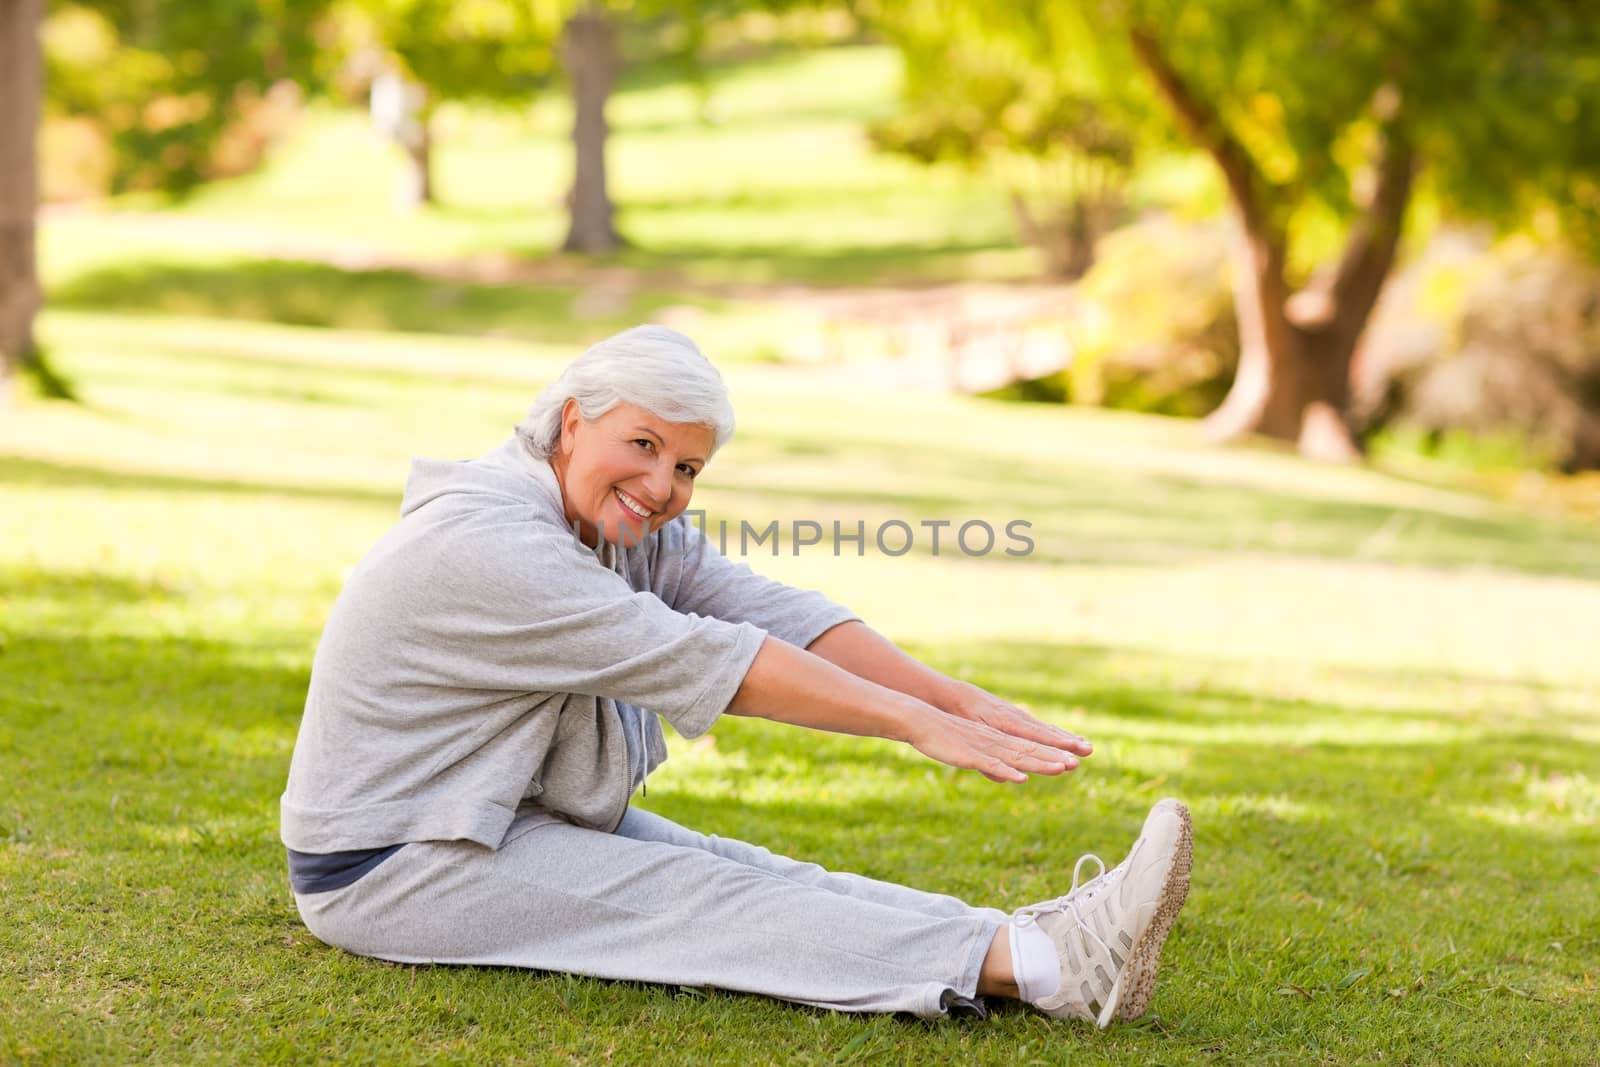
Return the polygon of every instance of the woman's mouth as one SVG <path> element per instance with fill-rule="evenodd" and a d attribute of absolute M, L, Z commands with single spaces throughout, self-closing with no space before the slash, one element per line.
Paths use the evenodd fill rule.
<path fill-rule="evenodd" d="M 648 520 L 655 513 L 620 489 L 613 489 L 614 494 L 625 510 L 642 520 Z"/>

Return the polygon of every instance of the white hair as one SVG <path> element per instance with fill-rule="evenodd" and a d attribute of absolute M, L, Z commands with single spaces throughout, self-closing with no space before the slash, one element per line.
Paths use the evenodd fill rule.
<path fill-rule="evenodd" d="M 558 378 L 541 392 L 516 430 L 529 452 L 546 460 L 557 452 L 561 436 L 563 407 L 569 398 L 576 400 L 584 420 L 597 419 L 621 403 L 631 403 L 669 422 L 708 425 L 714 432 L 712 455 L 732 438 L 734 430 L 734 413 L 720 374 L 688 336 L 663 326 L 643 325 L 618 333 L 593 345 L 564 369 Z"/>

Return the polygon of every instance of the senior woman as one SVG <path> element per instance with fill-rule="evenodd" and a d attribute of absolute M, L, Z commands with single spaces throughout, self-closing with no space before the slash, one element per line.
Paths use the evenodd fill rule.
<path fill-rule="evenodd" d="M 826 596 L 773 582 L 720 555 L 684 514 L 698 476 L 733 433 L 733 414 L 719 375 L 686 336 L 646 325 L 595 344 L 543 391 L 512 439 L 472 462 L 414 461 L 397 523 L 351 573 L 322 634 L 282 806 L 282 834 L 299 914 L 318 939 L 357 954 L 398 962 L 503 965 L 650 982 L 714 986 L 842 1010 L 940 1015 L 954 1008 L 984 1014 L 983 995 L 1017 997 L 1054 1016 L 1105 1024 L 1142 1015 L 1151 997 L 1160 949 L 1187 891 L 1191 843 L 1188 812 L 1174 800 L 1158 802 L 1127 860 L 1057 898 L 1013 913 L 788 859 L 754 845 L 699 833 L 629 805 L 632 794 L 666 755 L 659 718 L 693 739 L 725 713 L 905 742 L 929 758 L 1007 783 L 1071 770 L 1092 746 L 986 692 L 920 664 Z"/>

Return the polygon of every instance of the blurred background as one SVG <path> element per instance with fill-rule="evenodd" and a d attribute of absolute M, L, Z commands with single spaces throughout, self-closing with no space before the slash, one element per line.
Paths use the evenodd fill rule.
<path fill-rule="evenodd" d="M 935 1031 L 547 977 L 530 998 L 518 975 L 363 968 L 309 938 L 285 889 L 276 812 L 318 635 L 348 570 L 393 521 L 410 456 L 478 456 L 501 442 L 539 389 L 590 342 L 643 321 L 691 334 L 729 380 L 740 428 L 695 492 L 714 520 L 782 525 L 753 566 L 830 594 L 923 658 L 1094 738 L 1098 751 L 1075 776 L 1005 792 L 917 762 L 894 746 L 729 720 L 661 769 L 647 803 L 668 816 L 825 863 L 1012 907 L 1059 891 L 1079 850 L 1118 856 L 1155 795 L 1185 796 L 1201 829 L 1192 902 L 1168 952 L 1157 1023 L 1106 1036 L 1104 1061 L 1589 1062 L 1600 1043 L 1600 922 L 1593 893 L 1600 828 L 1600 16 L 1579 0 L 864 0 L 814 3 L 666 0 L 0 0 L 0 871 L 10 916 L 0 932 L 1 1061 L 292 1061 L 329 1046 L 369 1062 L 526 1056 L 531 1033 L 581 1062 L 625 1048 L 644 1062 L 859 1061 L 1024 1063 L 1063 1048 L 1024 1016 Z M 789 550 L 790 522 L 907 523 L 920 533 L 908 554 Z M 949 531 L 970 520 L 1031 523 L 1028 556 L 953 554 Z M 941 554 L 920 531 L 950 522 Z"/>
<path fill-rule="evenodd" d="M 1577 4 L 1409 1 L 1347 11 L 1339 4 L 1004 4 L 876 0 L 833 4 L 515 0 L 222 0 L 204 5 L 148 1 L 10 5 L 6 21 L 4 351 L 44 389 L 92 396 L 100 375 L 80 362 L 82 332 L 134 314 L 145 328 L 169 316 L 578 345 L 645 318 L 690 328 L 720 360 L 860 367 L 899 387 L 1207 418 L 1213 439 L 1259 432 L 1320 456 L 1441 455 L 1466 468 L 1569 472 L 1600 467 L 1599 96 L 1594 23 Z M 28 182 L 37 170 L 37 276 L 47 313 L 34 332 Z"/>

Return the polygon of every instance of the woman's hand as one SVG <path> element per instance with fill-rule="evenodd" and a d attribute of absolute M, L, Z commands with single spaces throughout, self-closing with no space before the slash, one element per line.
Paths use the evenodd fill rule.
<path fill-rule="evenodd" d="M 953 766 L 977 770 L 996 782 L 1019 782 L 1031 774 L 1059 774 L 1074 768 L 1093 747 L 1079 736 L 1045 723 L 975 686 L 936 675 L 923 689 L 933 701 L 881 684 L 768 635 L 727 709 L 730 714 L 751 715 L 814 729 L 892 739 L 908 743 L 928 757 Z"/>
<path fill-rule="evenodd" d="M 951 715 L 987 726 L 1003 734 L 1057 748 L 1079 757 L 1086 757 L 1093 752 L 1093 745 L 1081 736 L 1037 719 L 1026 711 L 970 683 L 957 682 L 949 698 L 941 702 L 941 708 Z"/>
<path fill-rule="evenodd" d="M 928 709 L 932 712 L 916 716 L 909 724 L 905 739 L 923 755 L 951 766 L 976 770 L 995 782 L 1022 782 L 1031 774 L 1056 775 L 1075 768 L 1078 762 L 1077 754 L 1064 748 L 1027 739 L 974 720 Z M 1087 743 L 1078 738 L 1078 743 L 1087 749 Z"/>

